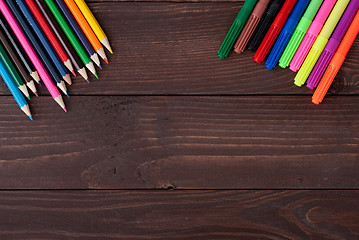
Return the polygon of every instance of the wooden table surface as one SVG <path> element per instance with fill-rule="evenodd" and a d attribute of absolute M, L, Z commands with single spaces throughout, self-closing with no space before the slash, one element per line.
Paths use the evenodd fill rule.
<path fill-rule="evenodd" d="M 69 113 L 64 113 L 51 98 L 45 89 L 40 89 L 40 98 L 33 97 L 30 104 L 35 120 L 31 123 L 19 109 L 2 81 L 0 87 L 0 239 L 31 239 L 35 240 L 62 239 L 112 240 L 117 239 L 222 239 L 359 239 L 359 40 L 355 42 L 327 97 L 319 107 L 311 103 L 311 91 L 304 87 L 300 88 L 293 85 L 294 74 L 287 69 L 266 70 L 264 65 L 253 62 L 253 53 L 247 51 L 241 56 L 231 53 L 228 59 L 220 60 L 216 53 L 243 1 L 217 0 L 163 0 L 137 1 L 87 1 L 111 40 L 115 55 L 109 55 L 110 64 L 99 72 L 100 80 L 92 78 L 89 85 L 77 76 L 69 90 L 71 97 L 65 100 Z"/>

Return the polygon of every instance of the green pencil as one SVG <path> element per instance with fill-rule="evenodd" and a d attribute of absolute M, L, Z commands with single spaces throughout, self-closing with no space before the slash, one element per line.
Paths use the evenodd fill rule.
<path fill-rule="evenodd" d="M 53 0 L 45 0 L 46 3 L 49 8 L 57 21 L 66 35 L 72 45 L 82 61 L 87 68 L 98 78 L 94 65 L 90 58 L 87 54 L 85 50 L 77 38 L 75 34 L 69 25 L 59 9 L 56 4 Z"/>
<path fill-rule="evenodd" d="M 19 74 L 17 70 L 11 61 L 4 48 L 1 43 L 0 45 L 0 57 L 1 59 L 4 63 L 7 69 L 11 76 L 14 80 L 16 85 L 23 94 L 30 100 L 30 96 L 27 88 Z"/>

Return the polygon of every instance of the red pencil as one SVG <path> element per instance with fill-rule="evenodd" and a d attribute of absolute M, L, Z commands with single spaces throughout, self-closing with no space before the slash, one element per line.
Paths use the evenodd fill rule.
<path fill-rule="evenodd" d="M 69 70 L 72 74 L 76 76 L 71 61 L 55 35 L 50 27 L 42 14 L 33 0 L 25 0 L 31 11 L 41 27 L 57 53 L 64 64 Z"/>
<path fill-rule="evenodd" d="M 254 61 L 259 63 L 263 61 L 282 29 L 293 9 L 297 2 L 297 0 L 286 0 L 283 6 L 278 14 L 272 24 L 260 45 L 256 52 L 254 56 Z"/>

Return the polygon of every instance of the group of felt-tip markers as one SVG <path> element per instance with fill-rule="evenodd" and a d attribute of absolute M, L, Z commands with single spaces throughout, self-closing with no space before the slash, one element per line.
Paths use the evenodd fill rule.
<path fill-rule="evenodd" d="M 24 97 L 25 96 L 30 100 L 28 88 L 37 96 L 37 91 L 34 82 L 40 83 L 41 79 L 52 97 L 63 110 L 67 112 L 60 90 L 68 96 L 67 89 L 65 83 L 72 85 L 70 73 L 76 76 L 75 70 L 88 82 L 87 69 L 98 78 L 93 62 L 102 70 L 99 56 L 108 64 L 108 60 L 103 47 L 113 53 L 106 35 L 84 0 L 0 0 L 0 74 L 23 112 L 32 120 L 32 115 L 28 104 Z"/>
<path fill-rule="evenodd" d="M 289 67 L 292 71 L 297 72 L 294 81 L 294 85 L 301 86 L 307 82 L 307 88 L 312 89 L 316 88 L 312 98 L 313 104 L 319 104 L 323 99 L 344 61 L 349 50 L 354 42 L 359 30 L 359 0 L 246 0 L 230 29 L 218 52 L 218 56 L 223 59 L 228 56 L 234 45 L 234 51 L 241 55 L 247 45 L 248 50 L 255 51 L 254 61 L 259 63 L 263 61 L 269 52 L 265 67 L 272 70 L 277 64 L 283 68 Z"/>

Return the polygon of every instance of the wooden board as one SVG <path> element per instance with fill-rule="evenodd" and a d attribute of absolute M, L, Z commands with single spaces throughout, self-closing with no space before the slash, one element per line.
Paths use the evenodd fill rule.
<path fill-rule="evenodd" d="M 177 239 L 197 239 L 201 240 L 214 239 L 223 240 L 240 239 L 247 240 L 270 239 L 357 239 L 359 235 L 359 191 L 270 191 L 265 191 L 113 191 L 38 191 L 16 192 L 0 192 L 0 239 L 85 239 L 89 240 L 136 239 L 154 239 L 158 240 Z"/>
<path fill-rule="evenodd" d="M 66 101 L 70 113 L 64 113 L 50 97 L 41 97 L 33 101 L 32 108 L 36 120 L 30 123 L 17 108 L 11 97 L 1 97 L 1 113 L 0 154 L 2 161 L 0 172 L 0 189 L 37 188 L 101 188 L 127 189 L 132 188 L 193 188 L 230 189 L 243 188 L 250 189 L 267 188 L 271 189 L 292 188 L 357 188 L 359 184 L 359 151 L 359 96 L 328 97 L 320 107 L 310 103 L 310 97 L 304 96 L 271 97 L 257 96 L 247 97 L 108 97 L 98 97 L 72 97 Z"/>

